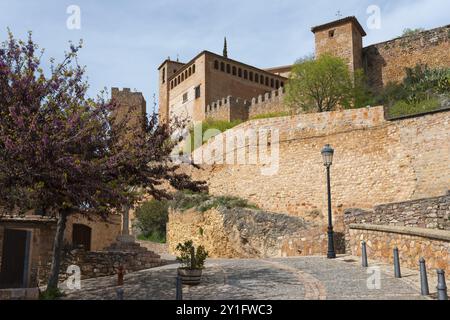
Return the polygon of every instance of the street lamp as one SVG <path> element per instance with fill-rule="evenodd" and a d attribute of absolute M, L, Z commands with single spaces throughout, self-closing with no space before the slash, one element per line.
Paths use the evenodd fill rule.
<path fill-rule="evenodd" d="M 328 204 L 328 246 L 327 259 L 336 259 L 336 254 L 334 248 L 334 237 L 332 221 L 331 197 L 330 174 L 330 168 L 332 164 L 333 159 L 334 151 L 328 143 L 322 150 L 321 153 L 323 158 L 324 166 L 326 167 L 327 177 L 327 182 Z"/>

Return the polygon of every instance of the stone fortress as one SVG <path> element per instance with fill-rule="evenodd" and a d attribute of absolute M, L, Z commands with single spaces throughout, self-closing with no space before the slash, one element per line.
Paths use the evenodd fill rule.
<path fill-rule="evenodd" d="M 225 46 L 223 55 L 218 55 L 208 51 L 203 51 L 186 64 L 168 59 L 159 66 L 159 112 L 161 121 L 168 121 L 170 117 L 187 118 L 193 121 L 202 121 L 208 118 L 222 120 L 247 120 L 261 114 L 287 111 L 282 102 L 285 84 L 288 80 L 293 65 L 266 69 L 264 70 L 229 58 Z M 370 85 L 375 91 L 379 90 L 389 82 L 401 81 L 405 75 L 404 69 L 419 64 L 426 64 L 432 67 L 450 66 L 450 47 L 449 43 L 450 25 L 364 47 L 363 38 L 367 33 L 355 17 L 347 17 L 311 28 L 315 38 L 315 56 L 327 53 L 343 58 L 347 62 L 351 73 L 358 69 L 363 69 Z"/>
<path fill-rule="evenodd" d="M 254 96 L 252 89 L 241 86 L 246 92 L 236 93 L 233 83 L 245 82 L 243 71 L 234 75 L 233 70 L 243 66 L 225 57 L 211 55 L 206 72 L 188 80 L 189 84 L 179 83 L 178 78 L 185 69 L 170 70 L 168 79 L 164 63 L 160 69 L 160 89 L 163 93 L 160 103 L 161 121 L 167 121 L 171 116 L 194 115 L 191 120 L 200 121 L 210 118 L 230 121 L 240 119 L 243 123 L 215 137 L 193 152 L 193 158 L 200 153 L 203 159 L 200 169 L 189 167 L 185 169 L 194 178 L 207 181 L 210 194 L 217 196 L 235 196 L 248 200 L 264 210 L 262 214 L 247 210 L 213 210 L 205 212 L 171 212 L 167 228 L 169 245 L 172 250 L 178 242 L 193 239 L 196 244 L 204 244 L 214 257 L 264 257 L 326 254 L 327 202 L 325 188 L 326 182 L 320 152 L 324 144 L 331 144 L 336 151 L 331 173 L 333 224 L 334 222 L 338 252 L 360 255 L 360 241 L 366 240 L 370 257 L 392 263 L 392 250 L 396 245 L 401 251 L 401 263 L 417 269 L 419 257 L 426 256 L 430 268 L 443 268 L 449 272 L 450 246 L 450 166 L 450 113 L 448 108 L 418 115 L 388 120 L 383 106 L 252 120 L 255 115 L 286 111 L 283 101 L 284 87 L 289 77 L 290 66 L 263 70 L 273 75 L 259 73 L 268 78 L 268 88 Z M 390 82 L 401 82 L 405 76 L 405 68 L 423 64 L 433 67 L 450 67 L 450 25 L 364 47 L 362 40 L 366 33 L 355 17 L 348 17 L 312 28 L 315 38 L 317 56 L 325 52 L 344 58 L 351 72 L 362 67 L 372 88 L 377 92 Z M 231 152 L 231 159 L 236 159 L 242 146 L 217 151 L 219 145 L 225 146 L 227 137 L 270 128 L 279 130 L 279 144 L 272 146 L 279 148 L 279 172 L 272 176 L 261 175 L 261 170 L 266 164 L 229 164 L 225 160 Z M 256 141 L 248 139 L 245 143 L 245 152 L 263 147 Z M 293 224 L 292 217 L 299 218 L 297 232 L 286 235 L 287 226 Z M 194 96 L 201 79 L 200 99 L 189 104 L 189 98 Z M 178 98 L 183 95 L 189 97 L 185 104 Z M 176 92 L 172 93 L 172 83 L 177 83 Z M 270 88 L 272 78 L 276 84 Z"/>
<path fill-rule="evenodd" d="M 279 157 L 279 173 L 272 176 L 261 175 L 261 164 L 227 164 L 223 161 L 184 170 L 194 178 L 207 181 L 210 194 L 217 195 L 237 196 L 248 200 L 267 212 L 209 212 L 171 213 L 167 229 L 169 246 L 188 239 L 194 239 L 196 244 L 204 244 L 213 257 L 244 257 L 313 255 L 326 253 L 326 200 L 324 171 L 319 150 L 328 143 L 334 146 L 336 153 L 332 169 L 333 215 L 336 235 L 343 243 L 337 246 L 340 251 L 359 255 L 359 241 L 367 240 L 369 256 L 392 263 L 392 245 L 400 246 L 402 263 L 414 268 L 420 255 L 426 256 L 430 268 L 444 268 L 449 274 L 450 228 L 450 110 L 446 109 L 402 119 L 386 119 L 383 107 L 376 107 L 254 120 L 257 115 L 286 111 L 283 101 L 284 88 L 289 78 L 291 66 L 262 69 L 230 59 L 225 49 L 222 56 L 205 50 L 187 63 L 166 60 L 159 67 L 159 114 L 161 122 L 169 122 L 172 116 L 188 118 L 192 121 L 202 121 L 209 118 L 230 121 L 239 119 L 246 121 L 230 131 L 275 128 L 280 130 Z M 355 17 L 348 17 L 312 28 L 315 38 L 316 56 L 328 52 L 345 59 L 351 72 L 363 68 L 373 90 L 378 90 L 391 81 L 401 81 L 405 75 L 404 68 L 424 64 L 434 67 L 450 67 L 450 25 L 364 47 L 362 38 L 367 34 Z M 117 235 L 128 234 L 118 216 L 112 216 L 110 221 L 93 221 L 76 215 L 68 223 L 65 239 L 72 246 L 82 246 L 88 251 L 71 258 L 84 262 L 83 278 L 116 274 L 118 264 L 124 263 L 130 271 L 161 264 L 160 258 L 150 252 L 141 259 L 132 252 L 117 253 L 113 251 Z M 28 283 L 43 284 L 48 273 L 56 221 L 39 216 L 0 218 L 0 256 L 6 256 L 8 229 L 26 230 L 30 236 L 23 242 L 30 244 L 29 264 L 24 267 Z M 142 93 L 112 88 L 112 96 L 120 105 L 124 116 L 133 111 L 131 125 L 138 127 L 145 114 L 146 103 Z M 208 155 L 212 145 L 210 141 L 195 151 Z M 286 234 L 285 225 L 299 225 L 296 234 Z M 225 138 L 224 132 L 215 139 Z"/>

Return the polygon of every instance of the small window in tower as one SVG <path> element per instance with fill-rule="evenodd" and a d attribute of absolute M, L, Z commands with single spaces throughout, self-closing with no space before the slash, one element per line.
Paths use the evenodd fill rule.
<path fill-rule="evenodd" d="M 162 73 L 162 83 L 164 84 L 166 79 L 166 75 L 165 68 L 163 68 Z"/>
<path fill-rule="evenodd" d="M 329 37 L 332 38 L 333 38 L 335 34 L 335 30 L 333 29 L 334 30 L 330 30 L 329 33 Z"/>
<path fill-rule="evenodd" d="M 188 93 L 187 92 L 183 94 L 183 103 L 186 103 L 188 100 Z"/>
<path fill-rule="evenodd" d="M 200 98 L 201 94 L 200 85 L 196 87 L 195 88 L 195 99 L 196 99 Z"/>

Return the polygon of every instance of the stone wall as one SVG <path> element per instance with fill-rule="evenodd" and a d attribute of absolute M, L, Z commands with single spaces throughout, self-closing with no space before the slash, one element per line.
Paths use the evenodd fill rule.
<path fill-rule="evenodd" d="M 395 203 L 386 204 L 375 206 L 373 210 L 349 209 L 345 211 L 345 221 L 346 225 L 353 224 L 364 224 L 387 225 L 425 228 L 445 230 L 450 231 L 450 190 L 446 195 L 439 197 L 435 197 Z"/>
<path fill-rule="evenodd" d="M 218 136 L 193 153 L 193 160 L 200 165 L 200 169 L 189 167 L 184 169 L 195 178 L 207 181 L 211 194 L 238 196 L 249 200 L 265 210 L 293 215 L 310 219 L 308 214 L 316 210 L 325 223 L 327 201 L 325 173 L 320 152 L 324 145 L 330 143 L 335 149 L 334 161 L 331 171 L 331 179 L 333 214 L 338 230 L 344 231 L 343 212 L 345 208 L 361 208 L 370 209 L 379 204 L 431 197 L 442 196 L 449 188 L 450 164 L 450 112 L 446 111 L 395 121 L 385 121 L 383 107 L 376 107 L 325 113 L 300 115 L 296 116 L 248 121 Z M 225 148 L 226 143 L 222 143 L 222 149 L 213 145 L 218 141 L 225 141 L 227 135 L 245 136 L 250 131 L 257 131 L 263 129 L 279 130 L 280 143 L 272 145 L 269 149 L 278 148 L 280 157 L 272 165 L 277 165 L 275 174 L 265 175 L 262 170 L 268 166 L 261 163 L 251 164 L 250 162 L 226 164 L 226 156 L 230 154 L 230 159 L 236 159 L 238 151 L 245 150 L 247 159 L 250 151 L 262 150 L 249 139 L 244 147 Z"/>
<path fill-rule="evenodd" d="M 104 249 L 116 241 L 117 237 L 121 234 L 121 215 L 112 214 L 105 218 L 98 216 L 94 216 L 88 217 L 84 215 L 78 214 L 69 216 L 64 237 L 65 243 L 72 244 L 72 233 L 74 224 L 81 224 L 91 228 L 91 251 L 99 251 Z"/>
<path fill-rule="evenodd" d="M 117 275 L 119 266 L 123 266 L 126 273 L 152 268 L 162 265 L 162 262 L 159 255 L 142 248 L 142 250 L 131 252 L 118 252 L 114 251 L 94 252 L 89 252 L 82 250 L 74 250 L 66 253 L 61 267 L 60 280 L 64 280 L 68 277 L 66 273 L 68 266 L 73 265 L 79 266 L 81 270 L 81 279 L 86 279 L 112 275 Z M 40 279 L 42 283 L 46 282 L 47 278 L 45 276 Z"/>
<path fill-rule="evenodd" d="M 285 90 L 282 86 L 278 89 L 259 96 L 252 99 L 251 104 L 249 107 L 249 119 L 259 115 L 263 115 L 273 113 L 278 113 L 287 112 L 290 110 L 284 104 L 284 96 Z"/>
<path fill-rule="evenodd" d="M 221 120 L 223 121 L 246 120 L 248 119 L 248 107 L 249 103 L 248 101 L 229 96 L 217 101 L 207 106 L 205 111 L 205 115 L 207 119 Z"/>
<path fill-rule="evenodd" d="M 417 64 L 426 64 L 432 67 L 450 67 L 450 25 L 446 26 L 426 31 L 414 35 L 395 39 L 363 48 L 363 62 L 370 85 L 375 89 L 379 90 L 389 82 L 401 82 L 405 76 L 405 67 L 413 67 Z"/>
<path fill-rule="evenodd" d="M 432 269 L 440 268 L 445 270 L 447 275 L 450 274 L 449 254 L 450 250 L 450 232 L 441 230 L 435 230 L 407 227 L 387 226 L 365 225 L 352 224 L 350 227 L 350 248 L 352 255 L 361 256 L 361 242 L 365 241 L 367 245 L 367 252 L 369 259 L 385 262 L 393 264 L 393 249 L 398 246 L 401 265 L 410 268 L 415 269 L 419 269 L 419 258 L 424 257 L 426 261 L 428 272 L 436 272 Z"/>
<path fill-rule="evenodd" d="M 167 238 L 170 252 L 177 255 L 176 248 L 177 244 L 189 240 L 193 240 L 196 246 L 203 245 L 211 258 L 253 258 L 320 255 L 325 254 L 327 249 L 326 226 L 321 226 L 303 219 L 286 215 L 254 210 L 237 208 L 233 209 L 217 208 L 202 213 L 194 210 L 184 212 L 172 211 L 169 215 L 169 221 L 167 225 Z M 336 248 L 339 252 L 343 252 L 343 237 L 339 232 L 336 236 Z"/>
<path fill-rule="evenodd" d="M 286 113 L 290 110 L 284 104 L 284 97 L 285 89 L 281 87 L 279 89 L 259 95 L 250 101 L 245 100 L 229 96 L 213 103 L 207 106 L 205 112 L 207 119 L 221 120 L 225 121 L 242 120 L 247 120 L 260 115 L 264 115 L 276 113 Z"/>
<path fill-rule="evenodd" d="M 3 217 L 0 221 L 0 267 L 1 269 L 4 234 L 5 229 L 27 230 L 31 232 L 31 236 L 29 264 L 28 272 L 29 276 L 27 280 L 29 288 L 39 285 L 39 277 L 49 269 L 51 261 L 53 245 L 56 229 L 56 224 L 54 220 L 42 217 L 33 218 L 29 217 L 26 219 Z"/>
<path fill-rule="evenodd" d="M 50 217 L 34 216 L 16 217 L 3 216 L 0 220 L 0 267 L 1 269 L 4 229 L 11 229 L 26 230 L 31 232 L 30 264 L 29 265 L 29 277 L 28 282 L 31 287 L 44 284 L 51 266 L 51 259 L 53 255 L 53 246 L 56 230 L 56 220 Z M 64 236 L 66 247 L 72 245 L 72 226 L 76 223 L 80 223 L 90 227 L 92 231 L 91 244 L 91 250 L 101 250 L 111 245 L 120 233 L 121 224 L 120 220 L 120 216 L 112 215 L 105 220 L 97 217 L 88 218 L 80 214 L 70 215 L 68 219 Z"/>

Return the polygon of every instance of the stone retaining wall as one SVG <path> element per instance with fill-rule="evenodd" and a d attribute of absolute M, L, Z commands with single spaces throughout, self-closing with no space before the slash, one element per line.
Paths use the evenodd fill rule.
<path fill-rule="evenodd" d="M 333 218 L 343 220 L 343 209 L 348 208 L 361 208 L 370 209 L 379 204 L 442 196 L 449 187 L 449 165 L 450 111 L 444 111 L 413 118 L 394 121 L 385 121 L 383 107 L 375 107 L 352 110 L 248 121 L 218 136 L 193 152 L 193 159 L 201 168 L 184 167 L 185 171 L 195 179 L 207 181 L 210 193 L 214 195 L 229 195 L 244 198 L 265 210 L 293 215 L 306 218 L 308 212 L 318 211 L 326 224 L 327 197 L 326 192 L 326 176 L 320 152 L 325 144 L 331 144 L 335 149 L 334 161 L 331 171 L 331 185 L 333 196 Z M 264 169 L 271 165 L 260 163 L 254 164 L 249 161 L 242 163 L 227 164 L 226 159 L 238 159 L 239 153 L 245 151 L 245 156 L 249 155 L 251 150 L 259 150 L 249 143 L 243 148 L 214 148 L 216 141 L 222 141 L 221 146 L 227 146 L 227 136 L 232 136 L 233 132 L 245 138 L 245 133 L 262 129 L 279 129 L 280 144 L 272 144 L 270 149 L 278 148 L 279 156 L 271 166 L 278 169 L 274 175 L 264 174 Z M 344 232 L 344 228 L 336 230 Z"/>
<path fill-rule="evenodd" d="M 204 245 L 211 258 L 254 258 L 319 255 L 327 254 L 327 247 L 326 226 L 313 223 L 297 217 L 255 210 L 238 208 L 234 209 L 219 208 L 210 210 L 204 213 L 193 210 L 184 212 L 172 211 L 169 215 L 169 221 L 167 225 L 167 238 L 170 253 L 177 254 L 176 249 L 177 244 L 189 240 L 193 240 L 195 246 Z M 343 233 L 336 233 L 336 248 L 339 253 L 344 253 Z"/>
<path fill-rule="evenodd" d="M 401 265 L 413 269 L 419 269 L 419 261 L 421 257 L 425 258 L 427 267 L 429 271 L 437 268 L 444 269 L 449 276 L 450 272 L 449 256 L 450 248 L 450 232 L 442 230 L 432 230 L 420 228 L 389 226 L 383 226 L 352 224 L 349 228 L 349 242 L 351 255 L 361 256 L 361 241 L 367 242 L 367 252 L 369 259 L 380 261 L 393 264 L 393 249 L 398 246 Z"/>
<path fill-rule="evenodd" d="M 81 278 L 86 279 L 112 275 L 117 274 L 119 266 L 123 266 L 126 272 L 133 272 L 160 266 L 161 262 L 160 256 L 143 248 L 144 250 L 136 252 L 89 252 L 82 250 L 74 250 L 68 253 L 65 258 L 61 270 L 61 281 L 67 278 L 66 270 L 69 265 L 76 265 L 80 267 L 81 271 Z"/>
<path fill-rule="evenodd" d="M 349 234 L 349 226 L 352 224 L 370 224 L 383 226 L 386 225 L 390 226 L 426 228 L 431 229 L 446 230 L 450 230 L 450 192 L 443 196 L 428 198 L 395 203 L 386 204 L 375 206 L 373 210 L 353 209 L 348 209 L 344 211 L 344 220 L 347 243 L 347 250 L 349 250 L 348 244 Z"/>

